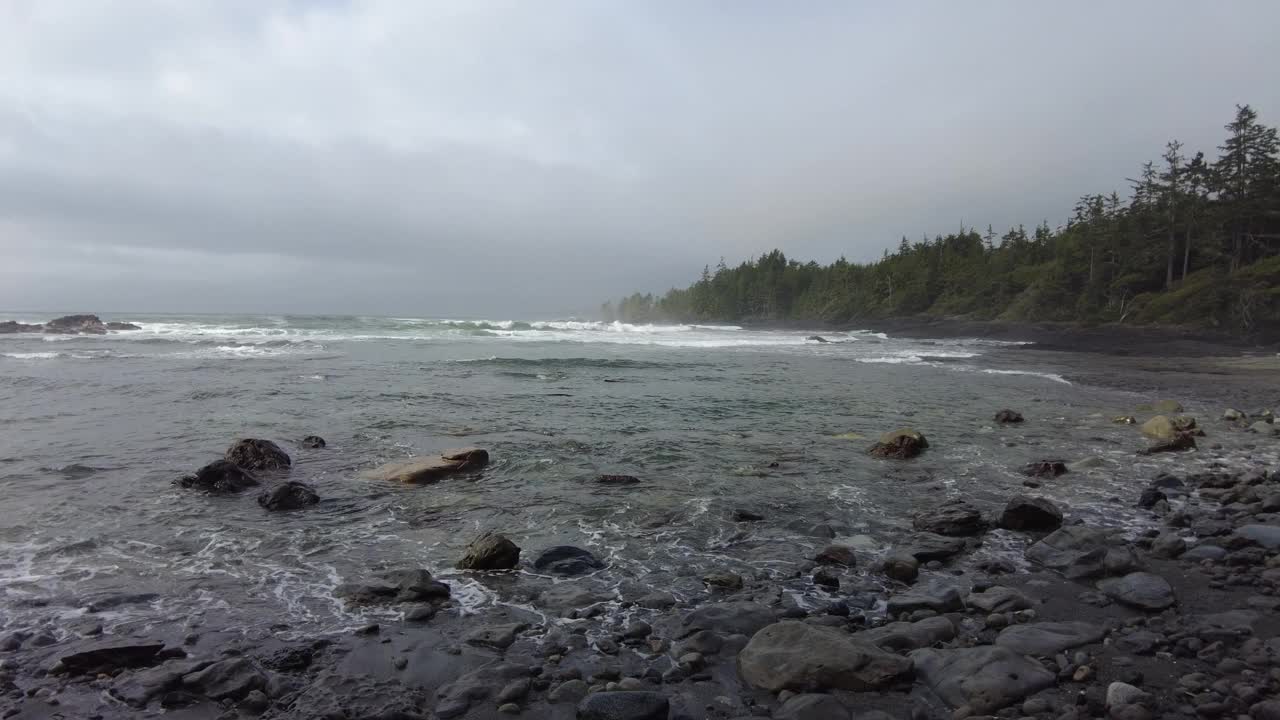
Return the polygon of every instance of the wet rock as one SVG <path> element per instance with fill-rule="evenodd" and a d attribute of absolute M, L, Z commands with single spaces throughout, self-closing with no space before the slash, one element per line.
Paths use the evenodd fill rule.
<path fill-rule="evenodd" d="M 20 323 L 15 321 L 0 322 L 0 334 L 33 333 L 43 331 L 43 326 L 41 325 Z"/>
<path fill-rule="evenodd" d="M 326 447 L 327 443 L 322 437 L 315 435 L 309 435 L 300 440 L 300 445 L 305 448 L 312 449 L 321 449 Z"/>
<path fill-rule="evenodd" d="M 833 695 L 812 693 L 795 695 L 786 700 L 771 716 L 776 720 L 848 720 L 850 716 L 849 710 Z"/>
<path fill-rule="evenodd" d="M 980 610 L 986 613 L 1004 613 L 1033 608 L 1031 600 L 1015 589 L 1002 586 L 992 586 L 979 593 L 971 593 L 966 599 L 966 605 Z"/>
<path fill-rule="evenodd" d="M 316 658 L 332 643 L 328 640 L 322 639 L 303 646 L 286 648 L 276 652 L 269 657 L 262 660 L 262 664 L 267 667 L 280 672 L 294 673 L 303 671 L 311 667 Z"/>
<path fill-rule="evenodd" d="M 608 474 L 597 475 L 595 481 L 597 484 L 614 486 L 621 486 L 639 484 L 640 478 L 630 475 Z"/>
<path fill-rule="evenodd" d="M 866 691 L 885 687 L 910 674 L 911 661 L 884 651 L 872 644 L 834 628 L 820 627 L 794 621 L 783 621 L 766 627 L 757 632 L 738 656 L 739 673 L 750 686 L 775 692 L 790 690 L 799 692 L 835 689 Z"/>
<path fill-rule="evenodd" d="M 52 334 L 90 334 L 101 335 L 107 333 L 107 329 L 97 315 L 88 314 L 78 314 L 60 317 L 50 321 L 44 325 L 44 332 Z"/>
<path fill-rule="evenodd" d="M 766 606 L 750 602 L 724 602 L 704 605 L 687 614 L 682 621 L 683 629 L 681 635 L 686 637 L 700 631 L 708 631 L 723 635 L 744 635 L 749 637 L 775 620 L 774 612 Z"/>
<path fill-rule="evenodd" d="M 1215 561 L 1223 559 L 1227 554 L 1226 550 L 1219 546 L 1207 543 L 1200 543 L 1189 549 L 1182 555 L 1182 559 L 1194 561 L 1208 560 Z"/>
<path fill-rule="evenodd" d="M 1196 449 L 1197 445 L 1194 436 L 1190 433 L 1181 433 L 1171 439 L 1158 442 L 1139 452 L 1142 455 L 1149 455 L 1166 452 L 1177 452 L 1188 450 Z"/>
<path fill-rule="evenodd" d="M 577 702 L 586 696 L 589 691 L 589 685 L 584 681 L 580 679 L 571 679 L 560 684 L 551 690 L 548 694 L 548 700 L 553 703 L 566 702 Z"/>
<path fill-rule="evenodd" d="M 1105 635 L 1105 629 L 1091 623 L 1076 621 L 1065 622 L 1042 622 L 1011 626 L 1003 630 L 996 639 L 995 644 L 1025 655 L 1052 657 L 1066 650 L 1084 645 L 1100 642 Z"/>
<path fill-rule="evenodd" d="M 835 572 L 829 568 L 823 567 L 816 571 L 812 577 L 814 584 L 831 591 L 838 590 L 840 586 L 840 576 Z"/>
<path fill-rule="evenodd" d="M 1025 553 L 1028 560 L 1047 568 L 1061 572 L 1069 578 L 1077 579 L 1124 573 L 1136 565 L 1136 559 L 1129 548 L 1115 545 L 1114 531 L 1088 527 L 1083 525 L 1068 525 L 1057 530 L 1029 547 Z"/>
<path fill-rule="evenodd" d="M 859 636 L 867 640 L 881 649 L 897 652 L 902 652 L 929 647 L 952 640 L 956 635 L 956 628 L 949 618 L 939 616 L 920 620 L 915 622 L 895 622 L 860 633 Z"/>
<path fill-rule="evenodd" d="M 636 601 L 636 604 L 643 608 L 661 610 L 669 609 L 675 605 L 677 601 L 673 594 L 667 591 L 657 591 L 652 593 L 647 594 Z"/>
<path fill-rule="evenodd" d="M 925 609 L 940 613 L 950 612 L 962 609 L 964 605 L 960 590 L 955 586 L 938 581 L 934 581 L 922 586 L 917 586 L 909 591 L 889 598 L 887 604 L 887 611 L 892 617 Z"/>
<path fill-rule="evenodd" d="M 132 673 L 122 673 L 116 677 L 109 691 L 112 696 L 134 707 L 144 707 L 153 699 L 179 686 L 184 676 L 202 669 L 211 664 L 207 661 L 187 661 L 185 662 L 173 662 Z"/>
<path fill-rule="evenodd" d="M 389 463 L 361 473 L 362 477 L 373 480 L 398 482 L 408 484 L 432 484 L 454 474 L 475 472 L 488 465 L 490 459 L 488 451 L 478 448 L 463 448 L 445 451 L 439 455 L 415 458 L 407 461 Z"/>
<path fill-rule="evenodd" d="M 261 493 L 257 499 L 259 505 L 270 511 L 282 511 L 295 510 L 318 503 L 320 499 L 318 495 L 312 487 L 301 482 L 289 481 Z"/>
<path fill-rule="evenodd" d="M 919 561 L 906 550 L 895 550 L 886 555 L 881 564 L 882 571 L 886 576 L 899 582 L 910 583 L 917 579 L 919 572 Z"/>
<path fill-rule="evenodd" d="M 427 602 L 447 599 L 450 594 L 449 586 L 434 579 L 427 570 L 407 570 L 388 573 L 383 576 L 385 583 L 363 584 L 345 583 L 338 586 L 334 591 L 335 596 L 345 600 L 349 605 L 390 604 L 413 602 Z"/>
<path fill-rule="evenodd" d="M 162 660 L 156 656 L 164 649 L 163 643 L 121 643 L 117 642 L 97 645 L 88 649 L 64 655 L 60 658 L 60 665 L 68 673 L 73 675 L 107 673 L 120 669 L 147 667 L 158 663 Z"/>
<path fill-rule="evenodd" d="M 1067 473 L 1069 469 L 1066 463 L 1060 460 L 1044 460 L 1040 461 L 1034 461 L 1025 465 L 1022 470 L 1023 474 L 1030 477 L 1043 478 L 1053 478 Z"/>
<path fill-rule="evenodd" d="M 589 588 L 579 586 L 575 583 L 561 583 L 542 591 L 538 596 L 538 605 L 553 610 L 563 612 L 585 608 L 610 600 L 611 596 L 601 593 Z"/>
<path fill-rule="evenodd" d="M 1275 436 L 1280 435 L 1280 426 L 1267 421 L 1259 421 L 1249 425 L 1248 432 L 1269 436 Z"/>
<path fill-rule="evenodd" d="M 1098 582 L 1097 587 L 1108 596 L 1126 605 L 1144 610 L 1158 611 L 1173 606 L 1176 601 L 1172 588 L 1164 578 L 1147 572 L 1134 572 L 1119 578 L 1110 578 Z"/>
<path fill-rule="evenodd" d="M 1152 541 L 1151 551 L 1154 556 L 1170 559 L 1178 558 L 1186 552 L 1186 541 L 1175 532 L 1166 531 L 1161 533 Z"/>
<path fill-rule="evenodd" d="M 1021 495 L 1016 495 L 1008 501 L 999 519 L 999 527 L 1015 530 L 1048 531 L 1056 529 L 1062 525 L 1063 513 L 1051 502 L 1044 498 Z"/>
<path fill-rule="evenodd" d="M 505 649 L 515 643 L 516 635 L 527 626 L 522 623 L 509 623 L 489 626 L 475 629 L 467 634 L 463 640 L 468 644 L 478 646 L 484 646 L 499 649 Z"/>
<path fill-rule="evenodd" d="M 969 536 L 979 534 L 987 528 L 979 510 L 963 500 L 950 500 L 932 509 L 916 514 L 913 518 L 913 526 L 916 530 L 946 536 Z"/>
<path fill-rule="evenodd" d="M 742 588 L 744 584 L 743 578 L 739 575 L 731 572 L 723 571 L 714 571 L 703 576 L 702 581 L 708 586 L 724 590 L 737 590 Z"/>
<path fill-rule="evenodd" d="M 833 565 L 852 567 L 856 564 L 856 556 L 853 548 L 846 545 L 833 544 L 826 547 L 815 556 L 814 560 L 820 564 Z"/>
<path fill-rule="evenodd" d="M 1014 410 L 1004 409 L 997 412 L 994 417 L 994 421 L 1001 424 L 1020 423 L 1024 421 L 1023 416 Z"/>
<path fill-rule="evenodd" d="M 731 519 L 735 522 L 756 522 L 764 520 L 765 516 L 759 513 L 745 509 L 738 508 L 733 510 L 730 515 Z"/>
<path fill-rule="evenodd" d="M 959 538 L 948 537 L 932 533 L 919 533 L 912 537 L 906 551 L 920 563 L 945 560 L 964 551 L 966 547 L 965 541 Z"/>
<path fill-rule="evenodd" d="M 989 714 L 1020 701 L 1055 684 L 1055 675 L 1024 655 L 999 646 L 983 646 L 979 647 L 945 650 L 923 649 L 910 653 L 918 679 L 951 708 L 966 708 L 971 715 Z"/>
<path fill-rule="evenodd" d="M 482 570 L 501 570 L 514 568 L 518 565 L 521 549 L 504 535 L 486 531 L 467 546 L 463 558 L 456 564 L 459 569 Z"/>
<path fill-rule="evenodd" d="M 806 340 L 813 341 L 820 343 L 828 343 L 829 341 L 823 337 L 819 335 L 812 335 L 807 337 L 806 336 Z"/>
<path fill-rule="evenodd" d="M 534 562 L 535 569 L 547 573 L 563 576 L 573 576 L 587 573 L 604 568 L 605 564 L 599 560 L 591 553 L 584 549 L 572 546 L 556 546 L 543 551 Z"/>
<path fill-rule="evenodd" d="M 242 699 L 252 691 L 263 689 L 267 683 L 267 677 L 247 658 L 231 658 L 214 663 L 203 669 L 184 676 L 181 681 L 183 689 L 215 700 L 231 699 L 236 700 Z"/>
<path fill-rule="evenodd" d="M 142 329 L 142 327 L 133 323 L 125 322 L 114 321 L 105 323 L 106 330 L 117 331 L 137 331 Z"/>
<path fill-rule="evenodd" d="M 577 707 L 577 720 L 667 720 L 670 708 L 668 699 L 660 693 L 647 691 L 616 691 L 594 693 L 583 699 Z"/>
<path fill-rule="evenodd" d="M 280 447 L 270 440 L 252 438 L 236 440 L 226 452 L 224 459 L 242 468 L 250 470 L 288 470 L 291 465 L 291 459 Z"/>
<path fill-rule="evenodd" d="M 1156 506 L 1157 503 L 1168 499 L 1165 493 L 1159 489 L 1152 487 L 1148 487 L 1142 491 L 1136 506 L 1144 509 L 1150 509 Z"/>
<path fill-rule="evenodd" d="M 509 682 L 521 678 L 529 677 L 534 669 L 523 665 L 500 662 L 493 662 L 466 673 L 453 682 L 441 687 L 437 693 L 440 699 L 435 708 L 435 715 L 442 720 L 447 720 L 466 714 L 472 703 L 488 699 Z"/>
<path fill-rule="evenodd" d="M 1280 525 L 1250 524 L 1238 528 L 1235 532 L 1235 536 L 1257 545 L 1267 550 L 1275 550 L 1280 549 Z"/>
<path fill-rule="evenodd" d="M 1141 427 L 1142 434 L 1155 440 L 1164 441 L 1172 440 L 1182 434 L 1196 429 L 1196 423 L 1194 418 L 1178 416 L 1171 417 L 1167 415 L 1157 415 L 1144 423 Z"/>
<path fill-rule="evenodd" d="M 911 429 L 904 428 L 883 434 L 877 443 L 870 448 L 869 454 L 877 457 L 903 459 L 909 459 L 917 456 L 925 449 L 929 447 L 928 441 L 922 434 Z"/>
<path fill-rule="evenodd" d="M 180 486 L 201 490 L 210 494 L 220 495 L 237 493 L 261 483 L 248 471 L 227 460 L 218 460 L 201 468 L 193 475 L 182 476 L 177 482 Z"/>

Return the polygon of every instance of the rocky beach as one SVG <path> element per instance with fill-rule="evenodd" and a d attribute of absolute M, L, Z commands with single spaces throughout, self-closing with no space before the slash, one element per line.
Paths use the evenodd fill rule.
<path fill-rule="evenodd" d="M 1277 375 L 1271 354 L 1111 358 L 982 340 L 900 340 L 890 336 L 729 329 L 672 331 L 637 346 L 627 331 L 482 327 L 461 329 L 513 335 L 400 336 L 363 327 L 322 338 L 294 319 L 276 333 L 223 323 L 180 336 L 154 319 L 137 319 L 137 331 L 74 334 L 47 357 L 41 329 L 14 334 L 25 346 L 4 345 L 6 430 L 0 468 L 9 495 L 0 558 L 0 713 L 6 718 L 579 718 L 590 720 L 729 718 L 904 720 L 958 718 L 1280 718 L 1280 429 L 1272 414 Z M 523 342 L 521 334 L 578 333 Z"/>

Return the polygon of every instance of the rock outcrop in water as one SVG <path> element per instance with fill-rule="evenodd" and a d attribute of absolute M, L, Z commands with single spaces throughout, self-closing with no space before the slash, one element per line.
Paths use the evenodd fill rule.
<path fill-rule="evenodd" d="M 225 460 L 218 460 L 199 469 L 195 474 L 184 476 L 177 481 L 180 486 L 202 490 L 208 493 L 217 495 L 232 494 L 260 485 L 259 480 L 248 471 L 232 462 Z"/>
<path fill-rule="evenodd" d="M 319 496 L 311 486 L 297 481 L 288 481 L 261 493 L 257 500 L 258 504 L 270 511 L 281 511 L 296 510 L 319 502 Z"/>
<path fill-rule="evenodd" d="M 980 510 L 963 500 L 955 499 L 916 514 L 913 518 L 912 525 L 917 530 L 944 536 L 961 537 L 981 534 L 987 527 Z"/>
<path fill-rule="evenodd" d="M 477 471 L 489 464 L 489 452 L 479 448 L 464 448 L 444 452 L 437 456 L 420 457 L 412 460 L 389 463 L 364 472 L 362 476 L 372 480 L 393 481 L 408 484 L 432 484 L 452 475 Z"/>
<path fill-rule="evenodd" d="M 243 468 L 251 470 L 268 471 L 287 470 L 292 466 L 291 458 L 275 443 L 269 440 L 253 438 L 237 440 L 225 453 L 225 459 Z"/>
<path fill-rule="evenodd" d="M 36 325 L 20 323 L 15 321 L 0 322 L 0 334 L 31 333 L 41 332 L 43 329 L 43 325 Z"/>
<path fill-rule="evenodd" d="M 108 331 L 106 327 L 96 315 L 86 314 L 64 316 L 50 321 L 44 325 L 44 332 L 55 334 L 106 334 Z"/>
<path fill-rule="evenodd" d="M 312 449 L 321 449 L 326 447 L 327 443 L 322 437 L 315 435 L 309 435 L 300 440 L 300 445 L 305 448 Z"/>
<path fill-rule="evenodd" d="M 107 322 L 105 325 L 106 329 L 112 331 L 137 331 L 142 329 L 141 326 L 132 323 L 124 322 Z"/>
<path fill-rule="evenodd" d="M 519 562 L 521 548 L 502 534 L 486 532 L 471 542 L 467 547 L 464 556 L 457 564 L 458 569 L 481 570 L 502 570 L 515 568 Z"/>
<path fill-rule="evenodd" d="M 555 575 L 566 576 L 580 575 L 604 568 L 605 564 L 589 551 L 581 548 L 570 546 L 556 546 L 543 551 L 534 562 L 534 566 L 537 570 Z"/>
<path fill-rule="evenodd" d="M 870 448 L 869 453 L 874 456 L 888 458 L 907 459 L 915 457 L 930 445 L 924 435 L 912 429 L 905 428 L 883 434 L 877 443 Z"/>
<path fill-rule="evenodd" d="M 994 422 L 1001 424 L 1012 424 L 1025 422 L 1021 413 L 1008 409 L 1004 409 L 997 412 L 994 417 Z"/>
<path fill-rule="evenodd" d="M 382 576 L 382 582 L 368 583 L 344 583 L 335 588 L 334 595 L 353 606 L 420 602 L 436 602 L 448 599 L 450 595 L 450 589 L 448 585 L 433 578 L 430 572 L 423 570 L 404 570 L 391 572 Z"/>
<path fill-rule="evenodd" d="M 1143 423 L 1141 427 L 1142 434 L 1150 438 L 1161 441 L 1170 441 L 1182 434 L 1196 431 L 1196 421 L 1193 417 L 1157 415 Z"/>

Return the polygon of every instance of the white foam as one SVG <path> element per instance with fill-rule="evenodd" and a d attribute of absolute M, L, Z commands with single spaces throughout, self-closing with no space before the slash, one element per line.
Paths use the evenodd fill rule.
<path fill-rule="evenodd" d="M 1044 373 L 1031 371 L 992 369 L 982 369 L 982 372 L 988 374 L 1013 375 L 1021 375 L 1041 378 L 1064 384 L 1071 385 L 1072 383 L 1064 378 L 1060 375 L 1051 373 Z"/>
<path fill-rule="evenodd" d="M 23 360 L 54 359 L 64 355 L 58 352 L 19 352 L 17 353 L 0 353 L 0 356 L 14 359 Z"/>

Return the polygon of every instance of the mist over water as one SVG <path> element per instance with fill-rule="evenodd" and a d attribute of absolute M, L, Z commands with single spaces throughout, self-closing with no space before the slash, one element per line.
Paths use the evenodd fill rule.
<path fill-rule="evenodd" d="M 715 569 L 776 577 L 804 604 L 827 597 L 794 569 L 835 534 L 874 556 L 910 531 L 910 514 L 954 494 L 993 509 L 1022 488 L 1021 465 L 1039 459 L 1089 460 L 1088 465 L 1038 491 L 1087 518 L 1095 511 L 1123 521 L 1131 512 L 1108 501 L 1135 476 L 1148 477 L 1170 460 L 1135 457 L 1135 430 L 1109 422 L 1149 397 L 1075 381 L 1045 353 L 980 339 L 907 340 L 870 332 L 828 333 L 753 330 L 730 326 L 632 325 L 589 322 L 336 317 L 130 316 L 143 330 L 98 336 L 17 335 L 0 338 L 0 478 L 6 494 L 0 514 L 0 626 L 33 627 L 56 617 L 75 622 L 93 602 L 112 605 L 94 616 L 112 629 L 217 627 L 247 634 L 338 632 L 394 610 L 347 611 L 332 596 L 333 586 L 387 569 L 425 567 L 449 580 L 465 612 L 503 602 L 547 613 L 531 595 L 552 581 L 528 574 L 515 584 L 451 571 L 467 542 L 485 529 L 507 533 L 532 556 L 553 544 L 580 545 L 608 560 L 609 568 L 577 582 L 614 596 L 640 586 L 668 589 L 686 598 L 706 593 L 699 577 Z M 279 442 L 295 459 L 289 478 L 313 484 L 323 502 L 299 513 L 267 513 L 247 494 L 215 498 L 172 486 L 172 480 L 216 459 L 238 437 L 265 437 Z M 455 479 L 424 487 L 390 485 L 359 478 L 359 471 L 387 461 L 464 445 L 487 447 L 495 460 L 476 480 Z M 933 447 L 918 461 L 893 464 L 864 455 L 880 432 L 902 426 L 924 431 Z M 996 530 L 972 560 L 998 553 L 1018 558 L 1023 539 Z M 1021 410 L 1030 421 L 1021 426 L 993 427 L 991 414 L 1005 406 Z M 592 481 L 600 473 L 628 473 L 642 479 L 635 487 L 605 487 Z M 767 520 L 747 525 L 729 519 L 733 508 L 757 509 Z M 305 450 L 296 442 L 310 433 L 327 438 L 327 449 Z"/>

